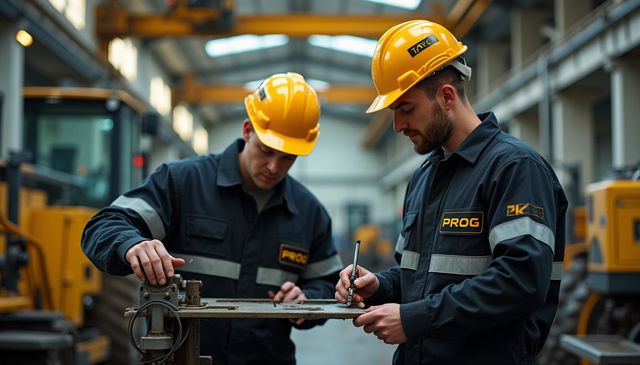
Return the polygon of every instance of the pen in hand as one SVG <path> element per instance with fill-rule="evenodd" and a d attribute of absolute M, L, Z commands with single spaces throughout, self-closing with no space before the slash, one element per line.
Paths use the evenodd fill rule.
<path fill-rule="evenodd" d="M 349 288 L 347 300 L 347 304 L 346 302 L 347 307 L 351 307 L 352 303 L 353 294 L 355 287 L 354 282 L 357 278 L 357 268 L 359 252 L 360 244 L 360 240 L 357 240 L 355 246 L 354 258 L 353 262 L 352 271 L 350 278 L 350 283 L 351 283 Z"/>

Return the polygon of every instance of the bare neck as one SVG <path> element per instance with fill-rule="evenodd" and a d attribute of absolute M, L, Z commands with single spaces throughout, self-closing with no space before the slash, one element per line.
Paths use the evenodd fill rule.
<path fill-rule="evenodd" d="M 451 153 L 456 151 L 462 143 L 481 122 L 472 107 L 468 104 L 461 105 L 458 111 L 454 111 L 452 119 L 454 125 L 451 137 L 442 146 L 445 153 Z"/>

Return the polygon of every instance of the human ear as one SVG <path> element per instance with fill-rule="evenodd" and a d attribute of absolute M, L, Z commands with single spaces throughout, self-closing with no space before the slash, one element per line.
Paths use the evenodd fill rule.
<path fill-rule="evenodd" d="M 242 133 L 244 141 L 248 143 L 250 138 L 251 132 L 252 134 L 253 130 L 251 123 L 248 119 L 245 119 L 244 123 L 243 121 L 243 126 Z"/>
<path fill-rule="evenodd" d="M 448 110 L 452 109 L 457 98 L 457 94 L 454 87 L 449 84 L 443 84 L 437 89 L 436 97 L 441 106 L 444 110 Z"/>

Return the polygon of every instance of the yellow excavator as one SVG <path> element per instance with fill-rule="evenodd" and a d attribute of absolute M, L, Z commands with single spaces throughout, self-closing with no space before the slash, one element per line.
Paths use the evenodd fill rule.
<path fill-rule="evenodd" d="M 0 163 L 0 300 L 0 356 L 2 363 L 29 364 L 65 364 L 132 363 L 129 345 L 125 340 L 126 324 L 122 316 L 123 303 L 109 303 L 109 296 L 131 303 L 136 293 L 130 293 L 125 279 L 117 278 L 104 285 L 102 276 L 81 251 L 80 238 L 85 224 L 99 207 L 106 206 L 121 192 L 139 183 L 144 173 L 144 163 L 140 164 L 140 136 L 149 130 L 149 122 L 145 117 L 143 105 L 121 91 L 89 89 L 47 88 L 24 88 L 24 151 L 12 153 Z M 119 286 L 125 293 L 113 295 Z"/>

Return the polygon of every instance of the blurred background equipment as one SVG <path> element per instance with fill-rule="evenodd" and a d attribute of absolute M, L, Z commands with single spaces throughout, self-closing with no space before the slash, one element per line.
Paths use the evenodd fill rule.
<path fill-rule="evenodd" d="M 35 156 L 23 153 L 11 153 L 9 159 L 2 162 L 0 188 L 0 221 L 4 234 L 0 240 L 0 261 L 2 285 L 0 294 L 0 354 L 17 363 L 50 364 L 94 364 L 104 362 L 114 356 L 125 363 L 131 360 L 127 355 L 132 350 L 123 340 L 126 330 L 121 312 L 132 294 L 118 293 L 118 286 L 130 293 L 133 283 L 123 278 L 112 278 L 103 288 L 102 275 L 88 260 L 80 249 L 79 242 L 85 224 L 98 208 L 109 204 L 123 190 L 129 189 L 142 181 L 144 164 L 134 162 L 146 132 L 156 129 L 140 103 L 125 93 L 112 90 L 59 88 L 24 88 L 25 117 L 24 132 L 26 149 L 35 152 Z"/>
<path fill-rule="evenodd" d="M 640 165 L 609 172 L 605 180 L 587 186 L 585 206 L 574 213 L 573 242 L 566 246 L 565 271 L 561 284 L 561 304 L 548 340 L 541 355 L 541 364 L 589 364 L 588 360 L 598 364 L 638 363 L 640 359 L 640 280 L 640 183 L 638 176 Z"/>

